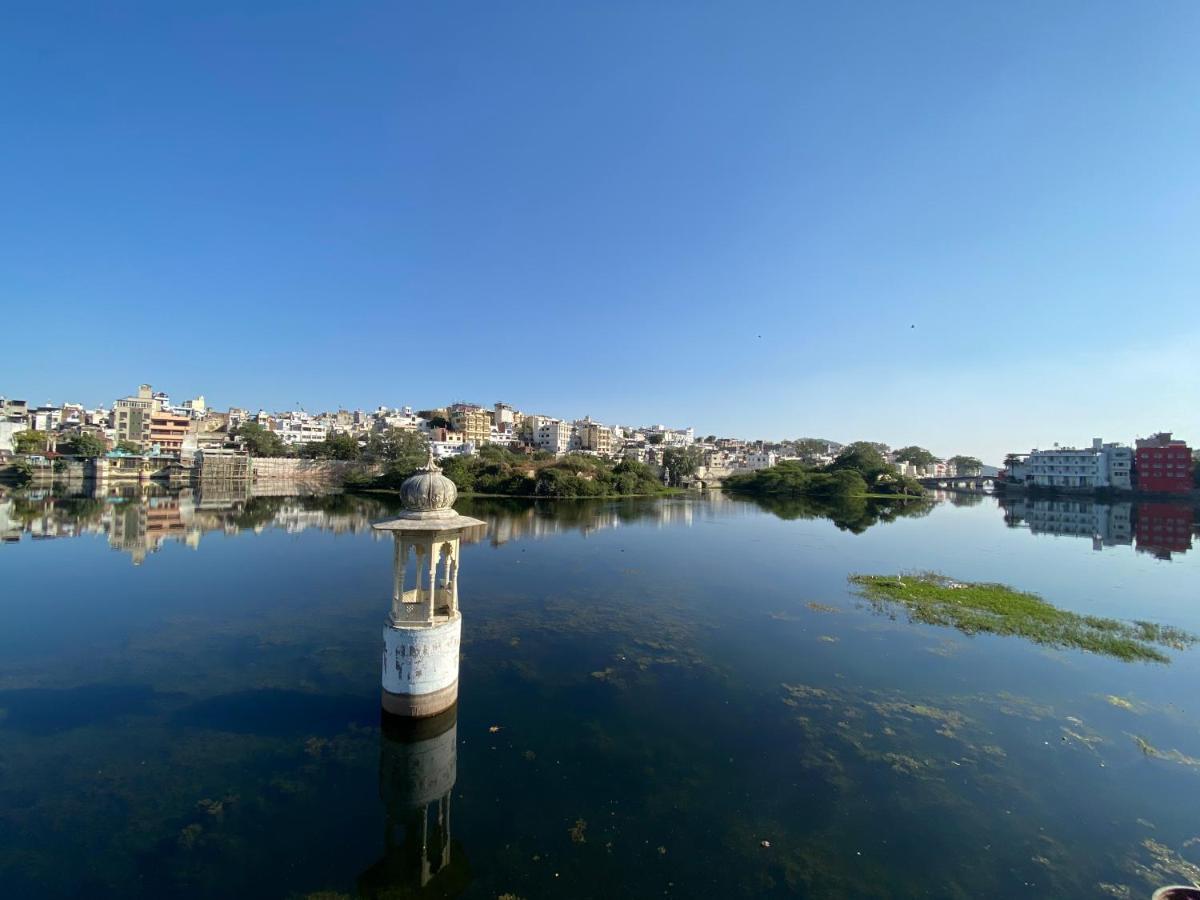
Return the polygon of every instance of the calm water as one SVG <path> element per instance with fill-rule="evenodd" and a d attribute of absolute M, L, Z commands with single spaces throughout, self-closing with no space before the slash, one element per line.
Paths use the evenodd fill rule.
<path fill-rule="evenodd" d="M 1193 510 L 1177 507 L 1010 504 L 975 497 L 905 516 L 859 504 L 833 511 L 719 498 L 558 505 L 479 501 L 458 506 L 491 526 L 465 549 L 461 577 L 464 643 L 458 711 L 414 731 L 379 727 L 379 652 L 390 583 L 390 548 L 368 526 L 393 511 L 379 500 L 344 497 L 238 499 L 211 495 L 179 498 L 0 498 L 0 718 L 0 897 L 712 897 L 829 896 L 1148 897 L 1154 886 L 1200 877 L 1200 649 L 1173 653 L 1171 664 L 1140 664 L 912 623 L 872 611 L 847 586 L 848 573 L 935 569 L 963 579 L 1007 581 L 1075 611 L 1172 624 L 1200 633 L 1200 550 L 1192 550 Z"/>

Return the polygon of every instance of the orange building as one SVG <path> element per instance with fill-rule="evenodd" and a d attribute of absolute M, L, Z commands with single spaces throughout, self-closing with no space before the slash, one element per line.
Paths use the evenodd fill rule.
<path fill-rule="evenodd" d="M 155 412 L 150 415 L 149 443 L 152 447 L 156 446 L 161 454 L 181 455 L 184 442 L 191 429 L 191 421 L 189 417 L 166 412 Z"/>

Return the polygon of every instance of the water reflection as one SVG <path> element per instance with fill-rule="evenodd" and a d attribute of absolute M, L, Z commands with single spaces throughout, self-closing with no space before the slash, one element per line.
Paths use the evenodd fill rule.
<path fill-rule="evenodd" d="M 445 897 L 460 895 L 470 880 L 470 871 L 462 846 L 451 837 L 451 798 L 457 775 L 457 705 L 435 716 L 422 719 L 411 719 L 382 715 L 379 767 L 379 792 L 385 810 L 384 855 L 357 879 L 358 895 L 365 898 L 431 895 Z"/>
<path fill-rule="evenodd" d="M 1193 806 L 1200 751 L 1194 699 L 1200 656 L 1181 651 L 1169 670 L 873 616 L 845 586 L 848 572 L 934 569 L 975 581 L 1010 581 L 1083 615 L 1173 622 L 1199 632 L 1193 555 L 1162 567 L 1132 553 L 1082 554 L 1083 541 L 1049 541 L 1028 527 L 1008 532 L 987 498 L 979 508 L 751 503 L 725 497 L 555 504 L 476 498 L 459 509 L 490 524 L 470 558 L 472 618 L 461 672 L 469 705 L 419 732 L 378 720 L 378 619 L 389 559 L 364 526 L 393 514 L 388 497 L 0 497 L 21 543 L 0 550 L 6 579 L 0 674 L 0 883 L 5 897 L 130 898 L 428 896 L 1045 896 L 1148 896 L 1156 885 L 1189 879 L 1200 861 Z M 1175 512 L 1134 505 L 1129 520 L 1137 548 L 1189 546 L 1193 535 Z M 97 555 L 120 513 L 127 540 L 157 528 L 167 549 L 138 570 Z M 196 553 L 170 552 L 174 503 L 181 518 L 243 533 L 238 541 L 203 538 Z M 31 544 L 32 534 L 89 528 L 94 539 Z M 825 510 L 847 531 L 872 529 L 867 539 L 850 538 L 817 518 Z M 361 529 L 343 541 L 321 531 Z M 510 543 L 559 533 L 534 547 Z M 268 530 L 300 527 L 294 541 Z"/>
<path fill-rule="evenodd" d="M 933 504 L 925 501 L 855 497 L 832 499 L 802 497 L 754 497 L 754 504 L 784 520 L 827 518 L 840 529 L 859 535 L 876 524 L 892 522 L 899 518 L 924 517 L 932 510 Z"/>
<path fill-rule="evenodd" d="M 394 514 L 400 506 L 394 497 L 383 495 L 366 497 L 348 494 L 281 495 L 220 486 L 170 491 L 156 486 L 100 488 L 86 494 L 68 494 L 49 489 L 0 493 L 0 539 L 6 543 L 94 535 L 105 536 L 113 549 L 129 554 L 135 566 L 173 541 L 197 550 L 204 535 L 213 531 L 227 535 L 275 528 L 296 535 L 310 528 L 340 534 L 368 534 L 372 523 Z M 463 543 L 486 541 L 497 547 L 518 539 L 542 539 L 573 531 L 585 535 L 634 523 L 652 522 L 661 527 L 692 526 L 697 515 L 710 519 L 726 513 L 737 502 L 718 495 L 700 508 L 685 498 L 663 501 L 638 498 L 609 501 L 536 501 L 524 498 L 465 498 L 456 505 L 462 514 L 483 520 L 487 525 L 464 530 Z"/>
<path fill-rule="evenodd" d="M 1163 502 L 1126 502 L 1106 503 L 1085 499 L 1038 499 L 1021 497 L 999 500 L 1007 523 L 1011 528 L 1024 527 L 1036 535 L 1066 536 L 1090 539 L 1094 550 L 1118 546 L 1135 546 L 1138 551 L 1151 554 L 1160 559 L 1169 560 L 1173 553 L 1185 553 L 1192 548 L 1192 533 L 1196 530 L 1197 510 L 1186 504 Z"/>

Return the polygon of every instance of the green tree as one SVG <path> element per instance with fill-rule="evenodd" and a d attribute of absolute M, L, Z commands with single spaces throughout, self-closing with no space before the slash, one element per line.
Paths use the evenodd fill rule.
<path fill-rule="evenodd" d="M 13 461 L 10 470 L 13 474 L 18 484 L 24 484 L 32 479 L 34 469 L 32 463 L 27 459 L 21 458 Z"/>
<path fill-rule="evenodd" d="M 329 435 L 322 441 L 309 444 L 302 448 L 301 455 L 311 458 L 343 460 L 353 460 L 359 458 L 361 451 L 357 438 L 347 433 L 337 433 Z"/>
<path fill-rule="evenodd" d="M 256 422 L 248 420 L 240 424 L 234 433 L 243 443 L 251 456 L 260 457 L 276 457 L 286 455 L 287 449 L 282 440 L 276 433 L 264 428 Z"/>
<path fill-rule="evenodd" d="M 810 465 L 816 464 L 828 453 L 830 442 L 824 439 L 808 438 L 799 438 L 793 442 L 796 455 L 804 462 Z"/>
<path fill-rule="evenodd" d="M 93 434 L 84 432 L 72 436 L 64 442 L 59 444 L 59 452 L 64 454 L 87 458 L 93 458 L 103 455 L 106 449 L 106 445 L 104 441 Z"/>
<path fill-rule="evenodd" d="M 442 461 L 441 466 L 443 474 L 455 483 L 458 490 L 463 493 L 473 492 L 475 488 L 477 466 L 472 463 L 476 462 L 469 457 L 455 456 Z"/>
<path fill-rule="evenodd" d="M 26 430 L 13 435 L 14 448 L 16 453 L 25 454 L 40 454 L 46 452 L 49 435 L 45 432 L 34 430 Z"/>
<path fill-rule="evenodd" d="M 679 486 L 684 478 L 689 477 L 694 474 L 703 461 L 703 452 L 698 448 L 689 446 L 680 448 L 676 447 L 669 447 L 664 449 L 662 454 L 663 466 L 668 472 L 671 486 Z"/>
<path fill-rule="evenodd" d="M 368 441 L 367 457 L 384 464 L 384 471 L 379 482 L 380 486 L 397 488 L 422 465 L 427 461 L 429 454 L 429 443 L 423 434 L 410 430 L 392 428 L 372 435 Z"/>
<path fill-rule="evenodd" d="M 648 434 L 647 439 L 648 443 L 654 445 L 662 444 L 664 440 L 664 434 L 657 432 Z"/>
<path fill-rule="evenodd" d="M 957 474 L 962 475 L 971 475 L 980 474 L 983 464 L 978 458 L 964 455 L 957 455 L 950 458 L 947 462 L 955 467 Z"/>
<path fill-rule="evenodd" d="M 929 466 L 936 461 L 936 457 L 927 449 L 917 446 L 909 446 L 897 450 L 895 454 L 895 460 L 898 462 L 907 462 L 919 467 Z"/>
<path fill-rule="evenodd" d="M 858 472 L 868 484 L 873 483 L 880 474 L 893 472 L 892 468 L 887 462 L 877 443 L 859 441 L 850 444 L 842 449 L 832 463 L 827 467 L 828 471 L 850 470 Z"/>
<path fill-rule="evenodd" d="M 128 440 L 119 440 L 114 449 L 124 452 L 137 455 L 142 453 L 142 448 L 140 444 L 136 442 Z"/>
<path fill-rule="evenodd" d="M 399 465 L 414 470 L 427 460 L 429 451 L 429 442 L 422 433 L 407 429 L 390 428 L 384 431 L 372 434 L 368 440 L 367 455 L 373 459 L 391 465 Z"/>

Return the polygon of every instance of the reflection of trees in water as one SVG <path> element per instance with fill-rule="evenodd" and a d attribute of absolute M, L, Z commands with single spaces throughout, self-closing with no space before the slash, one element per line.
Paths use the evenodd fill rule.
<path fill-rule="evenodd" d="M 469 497 L 458 502 L 455 507 L 460 513 L 483 520 L 488 526 L 467 530 L 463 537 L 467 544 L 489 539 L 493 544 L 502 544 L 518 537 L 551 535 L 570 530 L 577 530 L 585 533 L 640 521 L 652 521 L 689 524 L 692 503 L 649 498 L 559 500 L 505 497 Z"/>
<path fill-rule="evenodd" d="M 187 530 L 197 536 L 211 530 L 256 530 L 277 526 L 291 531 L 311 527 L 340 531 L 360 531 L 400 510 L 399 498 L 393 495 L 327 494 L 225 497 L 204 492 L 155 490 L 128 497 L 13 495 L 10 517 L 28 531 L 33 523 L 53 522 L 59 535 L 115 529 L 126 542 L 145 530 L 141 522 L 145 510 L 176 511 L 171 532 Z M 466 497 L 455 506 L 461 512 L 489 523 L 464 535 L 467 543 L 488 540 L 497 545 L 517 538 L 547 536 L 573 530 L 585 533 L 641 522 L 689 526 L 694 515 L 727 501 L 721 494 L 701 500 L 694 497 L 559 500 L 505 497 Z M 897 499 L 796 497 L 792 498 L 755 498 L 753 504 L 782 518 L 827 518 L 840 528 L 857 534 L 876 524 L 902 517 L 926 515 L 931 507 L 925 503 Z"/>
<path fill-rule="evenodd" d="M 908 501 L 862 497 L 828 498 L 802 496 L 785 498 L 773 497 L 753 497 L 753 502 L 761 508 L 783 519 L 829 519 L 839 529 L 858 534 L 877 524 L 891 522 L 899 518 L 924 517 L 932 510 L 933 504 L 920 501 Z"/>

